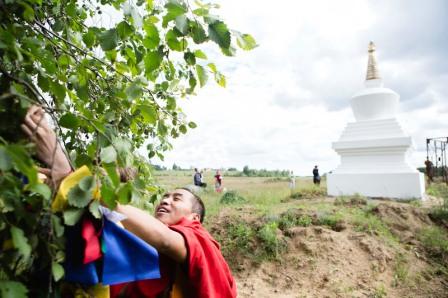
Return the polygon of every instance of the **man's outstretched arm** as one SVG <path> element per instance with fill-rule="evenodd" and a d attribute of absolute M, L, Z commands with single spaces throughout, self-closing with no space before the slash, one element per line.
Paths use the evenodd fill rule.
<path fill-rule="evenodd" d="M 159 253 L 162 253 L 180 263 L 182 263 L 186 260 L 187 254 L 187 250 L 184 238 L 181 234 L 170 229 L 163 223 L 146 212 L 135 207 L 127 205 L 119 205 L 116 206 L 116 211 L 127 216 L 127 218 L 121 222 L 126 229 L 156 248 Z"/>

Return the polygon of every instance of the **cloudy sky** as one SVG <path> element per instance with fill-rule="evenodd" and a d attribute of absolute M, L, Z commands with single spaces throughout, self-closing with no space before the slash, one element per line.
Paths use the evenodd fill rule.
<path fill-rule="evenodd" d="M 274 2 L 250 0 L 221 0 L 220 14 L 230 27 L 252 34 L 260 46 L 251 52 L 239 52 L 236 58 L 224 57 L 212 46 L 210 56 L 227 76 L 227 88 L 223 89 L 212 82 L 198 92 L 198 96 L 182 101 L 181 105 L 189 118 L 197 123 L 198 127 L 173 142 L 174 149 L 166 154 L 164 165 L 171 167 L 174 162 L 183 167 L 236 167 L 241 169 L 245 164 L 252 168 L 291 169 L 298 175 L 309 175 L 313 166 L 318 163 L 323 173 L 332 170 L 339 164 L 339 157 L 331 148 L 331 143 L 337 141 L 347 122 L 355 121 L 349 103 L 352 95 L 363 88 L 367 62 L 367 47 L 370 40 L 376 43 L 379 68 L 385 86 L 401 94 L 399 119 L 403 128 L 414 138 L 415 148 L 412 159 L 415 165 L 422 166 L 426 153 L 425 137 L 448 136 L 448 32 L 448 1 L 388 0 L 322 0 L 306 1 L 286 0 Z"/>

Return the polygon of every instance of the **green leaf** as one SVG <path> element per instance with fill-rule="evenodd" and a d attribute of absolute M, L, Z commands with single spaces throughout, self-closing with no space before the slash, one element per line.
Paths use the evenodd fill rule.
<path fill-rule="evenodd" d="M 186 46 L 185 41 L 181 41 L 177 39 L 177 35 L 176 34 L 173 30 L 169 30 L 166 35 L 166 41 L 170 49 L 174 50 L 175 51 L 183 51 Z"/>
<path fill-rule="evenodd" d="M 189 121 L 188 126 L 193 129 L 197 127 L 197 124 L 194 122 L 190 122 Z"/>
<path fill-rule="evenodd" d="M 61 103 L 63 102 L 66 94 L 66 90 L 64 86 L 60 84 L 56 81 L 52 81 L 54 82 L 51 82 L 51 90 L 57 101 Z"/>
<path fill-rule="evenodd" d="M 0 170 L 5 171 L 10 170 L 12 167 L 12 161 L 10 156 L 9 156 L 5 147 L 1 146 L 0 149 Z"/>
<path fill-rule="evenodd" d="M 146 0 L 147 6 L 147 10 L 150 11 L 153 9 L 153 0 Z"/>
<path fill-rule="evenodd" d="M 216 65 L 214 63 L 210 63 L 207 65 L 213 73 L 216 73 L 217 71 Z"/>
<path fill-rule="evenodd" d="M 191 65 L 195 65 L 196 63 L 196 59 L 194 54 L 190 52 L 186 52 L 184 55 L 184 58 L 187 63 L 187 64 Z"/>
<path fill-rule="evenodd" d="M 82 216 L 84 212 L 84 209 L 72 208 L 74 209 L 68 209 L 63 212 L 64 223 L 69 226 L 73 226 L 74 225 L 79 221 Z"/>
<path fill-rule="evenodd" d="M 186 134 L 187 133 L 187 129 L 185 125 L 183 125 L 183 124 L 179 126 L 179 130 L 181 133 Z"/>
<path fill-rule="evenodd" d="M 118 198 L 118 201 L 122 204 L 127 204 L 131 201 L 132 195 L 132 186 L 129 182 L 127 183 L 122 185 L 119 189 L 117 194 Z"/>
<path fill-rule="evenodd" d="M 148 49 L 154 49 L 158 46 L 160 42 L 160 38 L 158 29 L 157 28 L 154 24 L 147 22 L 143 26 L 146 33 L 146 36 L 143 41 L 143 45 Z"/>
<path fill-rule="evenodd" d="M 83 41 L 87 48 L 91 48 L 94 45 L 95 41 L 95 35 L 94 31 L 89 29 L 87 33 L 85 33 L 82 37 Z"/>
<path fill-rule="evenodd" d="M 39 73 L 38 76 L 38 84 L 39 86 L 44 92 L 48 92 L 50 88 L 50 83 L 47 77 L 46 76 Z"/>
<path fill-rule="evenodd" d="M 22 146 L 16 145 L 8 145 L 7 150 L 8 154 L 13 162 L 14 168 L 25 175 L 28 179 L 30 184 L 37 184 L 37 170 L 31 160 L 29 156 Z"/>
<path fill-rule="evenodd" d="M 120 179 L 117 172 L 116 166 L 113 164 L 103 164 L 103 167 L 106 171 L 114 187 L 117 187 L 120 183 Z"/>
<path fill-rule="evenodd" d="M 7 281 L 3 280 L 1 281 L 0 282 L 0 293 L 2 298 L 27 298 L 27 294 L 28 290 L 27 289 L 22 283 L 14 281 Z"/>
<path fill-rule="evenodd" d="M 95 180 L 93 176 L 86 176 L 81 179 L 79 183 L 79 188 L 83 191 L 88 192 L 92 192 L 94 189 L 96 185 L 96 184 Z"/>
<path fill-rule="evenodd" d="M 24 8 L 23 13 L 23 18 L 28 21 L 30 21 L 30 22 L 34 20 L 35 14 L 34 16 L 34 11 L 32 7 L 24 2 L 20 2 Z"/>
<path fill-rule="evenodd" d="M 30 188 L 31 191 L 39 194 L 47 200 L 50 200 L 51 196 L 51 190 L 46 184 L 42 183 L 39 183 L 32 185 Z"/>
<path fill-rule="evenodd" d="M 25 259 L 28 259 L 31 253 L 31 246 L 30 246 L 26 237 L 24 234 L 23 230 L 17 227 L 13 226 L 11 226 L 10 230 L 13 243 L 15 248 L 23 255 Z"/>
<path fill-rule="evenodd" d="M 114 50 L 106 51 L 105 56 L 106 54 L 106 58 L 110 61 L 114 63 L 116 60 L 117 56 L 117 52 L 114 48 Z"/>
<path fill-rule="evenodd" d="M 225 88 L 226 86 L 226 77 L 222 74 L 218 72 L 216 72 L 215 75 L 215 80 L 220 86 Z"/>
<path fill-rule="evenodd" d="M 64 22 L 61 20 L 55 20 L 54 25 L 52 27 L 54 32 L 59 32 L 63 30 L 64 28 Z"/>
<path fill-rule="evenodd" d="M 64 275 L 64 268 L 58 263 L 53 261 L 52 264 L 52 273 L 53 277 L 56 282 L 60 280 Z"/>
<path fill-rule="evenodd" d="M 90 213 L 96 218 L 99 219 L 101 218 L 101 214 L 99 210 L 100 203 L 99 200 L 94 200 L 90 203 L 89 208 Z"/>
<path fill-rule="evenodd" d="M 80 86 L 76 88 L 76 92 L 78 97 L 83 100 L 86 101 L 90 98 L 89 97 L 88 89 L 87 85 L 83 85 L 85 86 Z"/>
<path fill-rule="evenodd" d="M 58 64 L 59 66 L 64 68 L 66 69 L 69 64 L 70 66 L 70 57 L 68 55 L 64 54 L 60 56 L 59 56 L 58 60 Z"/>
<path fill-rule="evenodd" d="M 196 65 L 196 70 L 199 80 L 201 88 L 202 87 L 206 84 L 208 79 L 208 75 L 205 69 L 200 65 Z"/>
<path fill-rule="evenodd" d="M 236 49 L 234 47 L 230 46 L 229 48 L 221 48 L 221 50 L 224 55 L 232 57 L 235 56 L 236 52 Z"/>
<path fill-rule="evenodd" d="M 191 31 L 191 35 L 193 39 L 193 40 L 196 44 L 200 44 L 206 41 L 207 41 L 208 38 L 204 29 L 201 24 L 200 24 L 196 22 L 192 22 L 190 23 Z"/>
<path fill-rule="evenodd" d="M 101 32 L 98 37 L 101 47 L 104 51 L 109 51 L 115 49 L 118 45 L 118 37 L 117 30 L 114 28 Z"/>
<path fill-rule="evenodd" d="M 162 23 L 163 27 L 166 27 L 168 23 L 169 22 L 175 19 L 180 15 L 181 15 L 187 12 L 187 11 L 186 7 L 176 0 L 171 0 L 164 6 L 167 10 L 167 14 L 163 17 L 163 21 Z"/>
<path fill-rule="evenodd" d="M 194 90 L 197 84 L 197 81 L 194 75 L 191 74 L 189 78 L 189 84 L 190 88 L 186 91 L 189 92 L 191 94 Z"/>
<path fill-rule="evenodd" d="M 82 208 L 88 205 L 91 200 L 93 196 L 93 195 L 92 191 L 86 191 L 82 190 L 78 184 L 70 189 L 67 196 L 69 205 L 80 208 Z"/>
<path fill-rule="evenodd" d="M 67 15 L 71 17 L 75 17 L 76 15 L 76 2 L 72 1 L 74 2 L 69 2 L 65 9 L 66 9 L 66 11 Z"/>
<path fill-rule="evenodd" d="M 258 46 L 255 40 L 251 35 L 247 34 L 238 34 L 236 35 L 237 39 L 237 45 L 242 49 L 248 51 L 253 49 Z"/>
<path fill-rule="evenodd" d="M 115 193 L 112 187 L 107 183 L 102 183 L 101 188 L 101 196 L 102 200 L 108 208 L 113 209 L 115 208 L 116 204 L 115 197 Z"/>
<path fill-rule="evenodd" d="M 188 21 L 187 17 L 183 14 L 178 16 L 177 16 L 175 20 L 175 27 L 184 35 L 186 35 L 188 32 Z"/>
<path fill-rule="evenodd" d="M 206 54 L 202 51 L 200 50 L 196 50 L 194 53 L 194 55 L 198 58 L 203 59 L 207 59 L 207 58 Z"/>
<path fill-rule="evenodd" d="M 155 124 L 157 120 L 157 112 L 155 108 L 153 106 L 149 105 L 139 105 L 137 108 L 141 113 L 146 123 L 151 124 Z"/>
<path fill-rule="evenodd" d="M 57 215 L 52 215 L 52 222 L 53 230 L 56 236 L 57 237 L 61 237 L 64 233 L 64 226 L 62 225 L 60 217 L 56 216 Z"/>
<path fill-rule="evenodd" d="M 144 58 L 145 69 L 147 73 L 150 73 L 155 70 L 159 67 L 162 61 L 162 58 L 158 51 L 151 51 L 147 53 Z"/>
<path fill-rule="evenodd" d="M 141 97 L 143 93 L 143 90 L 140 84 L 133 82 L 126 88 L 125 92 L 128 98 L 128 100 L 132 102 L 134 100 Z"/>
<path fill-rule="evenodd" d="M 71 129 L 75 129 L 79 127 L 80 121 L 74 114 L 70 113 L 66 113 L 61 117 L 59 121 L 59 125 L 60 125 L 63 127 Z"/>
<path fill-rule="evenodd" d="M 118 36 L 119 36 L 121 40 L 125 40 L 134 32 L 134 28 L 125 21 L 123 21 L 118 24 L 116 30 L 117 28 Z"/>
<path fill-rule="evenodd" d="M 231 37 L 231 36 L 226 24 L 221 21 L 217 21 L 209 25 L 208 29 L 209 37 L 210 39 L 216 43 L 222 48 L 226 48 L 226 49 L 230 47 Z"/>
<path fill-rule="evenodd" d="M 102 162 L 105 163 L 112 163 L 116 161 L 117 157 L 117 153 L 114 147 L 113 146 L 109 146 L 107 147 L 101 148 L 100 157 Z"/>
<path fill-rule="evenodd" d="M 198 16 L 207 16 L 209 14 L 209 10 L 204 8 L 200 8 L 193 10 L 193 13 Z"/>

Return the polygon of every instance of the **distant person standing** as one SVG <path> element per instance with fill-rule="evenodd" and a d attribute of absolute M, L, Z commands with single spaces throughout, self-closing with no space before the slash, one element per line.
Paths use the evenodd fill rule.
<path fill-rule="evenodd" d="M 320 181 L 321 179 L 319 173 L 318 166 L 316 165 L 313 170 L 313 182 L 314 184 L 319 186 L 320 185 Z"/>
<path fill-rule="evenodd" d="M 426 172 L 428 184 L 431 184 L 429 183 L 433 182 L 434 172 L 433 163 L 429 160 L 428 156 L 425 162 Z"/>
<path fill-rule="evenodd" d="M 221 192 L 222 190 L 222 176 L 220 170 L 217 170 L 216 173 L 215 177 L 214 175 L 215 181 L 215 191 L 217 192 Z"/>
<path fill-rule="evenodd" d="M 203 178 L 201 172 L 199 172 L 197 168 L 195 168 L 194 181 L 194 185 L 200 187 L 206 187 L 206 183 L 203 182 Z"/>
<path fill-rule="evenodd" d="M 293 171 L 291 171 L 290 174 L 289 188 L 290 188 L 292 194 L 295 189 L 296 185 L 295 177 L 293 173 Z"/>

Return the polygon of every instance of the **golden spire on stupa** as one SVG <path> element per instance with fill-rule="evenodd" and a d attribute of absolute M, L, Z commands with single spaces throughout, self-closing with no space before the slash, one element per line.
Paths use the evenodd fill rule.
<path fill-rule="evenodd" d="M 375 44 L 371 40 L 368 47 L 368 64 L 367 71 L 366 80 L 373 80 L 380 79 L 380 77 L 377 65 L 375 52 L 376 50 Z"/>

